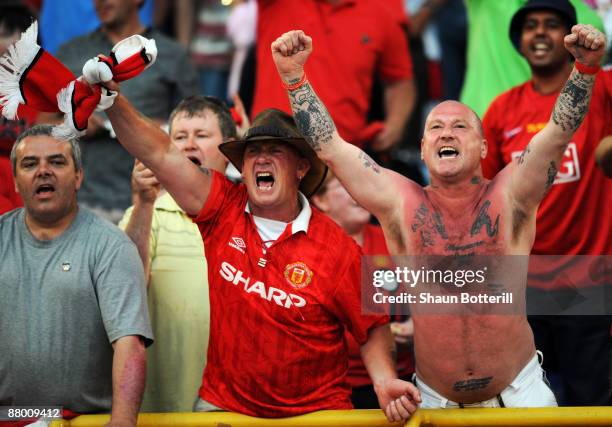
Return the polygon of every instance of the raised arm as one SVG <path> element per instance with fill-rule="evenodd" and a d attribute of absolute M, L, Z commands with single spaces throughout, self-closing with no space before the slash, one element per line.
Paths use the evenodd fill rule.
<path fill-rule="evenodd" d="M 382 222 L 395 212 L 399 204 L 395 187 L 398 179 L 404 179 L 393 172 L 380 167 L 367 154 L 357 147 L 344 141 L 340 136 L 327 110 L 304 75 L 304 66 L 313 49 L 312 40 L 301 30 L 287 32 L 271 44 L 273 58 L 280 76 L 287 88 L 291 106 L 297 126 L 302 134 L 323 161 L 327 164 L 357 202 L 376 216 Z"/>
<path fill-rule="evenodd" d="M 595 78 L 595 73 L 606 50 L 605 36 L 591 26 L 579 24 L 573 27 L 571 34 L 567 35 L 564 40 L 566 49 L 576 58 L 576 64 L 558 97 L 548 124 L 537 134 L 532 139 L 518 160 L 513 166 L 510 189 L 510 195 L 516 207 L 526 213 L 533 212 L 537 207 L 553 183 L 562 157 L 573 135 L 582 122 L 588 110 Z"/>
<path fill-rule="evenodd" d="M 118 140 L 130 154 L 137 158 L 153 172 L 163 187 L 169 192 L 179 205 L 187 214 L 195 215 L 199 212 L 207 198 L 211 184 L 211 172 L 205 168 L 200 168 L 186 158 L 175 145 L 171 143 L 170 138 L 157 124 L 141 115 L 123 96 L 119 95 L 111 108 L 105 110 L 117 135 Z"/>
<path fill-rule="evenodd" d="M 119 225 L 125 232 L 136 246 L 143 265 L 146 285 L 149 286 L 150 280 L 150 249 L 152 236 L 152 226 L 155 202 L 159 193 L 160 187 L 159 183 L 151 170 L 145 167 L 140 161 L 136 160 L 132 175 L 132 198 L 134 204 L 126 223 L 126 215 Z"/>

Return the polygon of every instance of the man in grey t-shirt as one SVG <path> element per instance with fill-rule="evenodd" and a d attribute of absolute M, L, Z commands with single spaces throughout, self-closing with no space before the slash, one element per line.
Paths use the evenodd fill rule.
<path fill-rule="evenodd" d="M 56 56 L 64 64 L 77 76 L 81 75 L 83 64 L 89 59 L 101 53 L 108 54 L 116 43 L 133 34 L 139 34 L 156 42 L 158 53 L 156 63 L 136 78 L 122 83 L 122 92 L 138 109 L 141 113 L 161 124 L 166 122 L 167 118 L 182 98 L 199 93 L 197 75 L 185 49 L 175 41 L 155 29 L 147 28 L 141 23 L 138 14 L 138 2 L 133 0 L 121 0 L 112 2 L 95 2 L 96 13 L 100 21 L 100 27 L 92 32 L 75 38 L 60 46 Z M 83 161 L 86 177 L 79 195 L 79 203 L 115 223 L 121 219 L 125 210 L 131 205 L 131 176 L 134 160 L 104 126 L 104 117 L 96 113 L 90 118 L 86 135 L 83 139 Z M 38 122 L 53 121 L 60 121 L 61 117 L 44 116 Z"/>
<path fill-rule="evenodd" d="M 146 369 L 145 346 L 153 342 L 146 302 L 143 270 L 136 248 L 120 230 L 86 210 L 79 208 L 76 199 L 83 177 L 78 140 L 58 140 L 52 136 L 53 126 L 40 125 L 27 130 L 17 140 L 10 155 L 17 188 L 24 201 L 24 207 L 0 217 L 0 405 L 29 405 L 60 406 L 77 413 L 111 412 L 111 425 L 135 425 L 144 387 Z"/>

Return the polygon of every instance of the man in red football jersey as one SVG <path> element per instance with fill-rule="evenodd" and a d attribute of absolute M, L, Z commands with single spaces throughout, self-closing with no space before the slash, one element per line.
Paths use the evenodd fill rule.
<path fill-rule="evenodd" d="M 313 40 L 301 31 L 291 31 L 280 36 L 270 47 L 279 74 L 287 90 L 298 128 L 320 158 L 325 161 L 358 203 L 376 216 L 383 227 L 390 252 L 395 255 L 446 256 L 457 259 L 466 259 L 476 255 L 496 255 L 487 274 L 505 280 L 507 284 L 524 289 L 526 269 L 499 275 L 498 264 L 503 268 L 515 256 L 526 258 L 533 244 L 537 207 L 551 185 L 567 145 L 587 112 L 595 78 L 593 74 L 606 50 L 605 36 L 589 25 L 576 25 L 564 40 L 566 48 L 578 61 L 557 101 L 552 116 L 542 131 L 535 135 L 519 161 L 510 164 L 491 181 L 483 179 L 480 161 L 486 156 L 487 148 L 479 118 L 466 105 L 453 101 L 442 102 L 428 116 L 421 145 L 422 155 L 431 177 L 431 185 L 424 188 L 402 176 L 379 166 L 361 150 L 340 137 L 328 112 L 312 88 L 304 71 L 304 66 L 313 49 Z M 503 406 L 519 407 L 556 405 L 554 396 L 543 380 L 532 334 L 524 313 L 491 314 L 480 305 L 481 314 L 460 316 L 449 312 L 421 315 L 413 311 L 417 380 L 424 407 Z M 399 408 L 403 418 L 410 415 Z M 451 309 L 460 310 L 463 306 L 458 304 Z"/>
<path fill-rule="evenodd" d="M 532 255 L 567 255 L 568 266 L 575 266 L 577 260 L 587 260 L 573 255 L 612 255 L 612 204 L 612 184 L 596 165 L 598 144 L 612 131 L 612 69 L 603 69 L 596 74 L 590 109 L 583 122 L 568 143 L 549 191 L 537 210 L 537 225 Z M 488 145 L 488 154 L 482 163 L 484 177 L 491 179 L 508 164 L 519 158 L 531 140 L 547 123 L 557 98 L 573 68 L 573 58 L 563 46 L 563 41 L 576 21 L 575 9 L 568 0 L 531 0 L 514 14 L 510 29 L 510 37 L 515 47 L 528 62 L 532 72 L 530 80 L 503 93 L 492 102 L 483 119 L 484 132 Z M 530 316 L 529 321 L 535 336 L 536 346 L 546 354 L 544 368 L 549 372 L 559 372 L 563 387 L 560 403 L 572 406 L 593 405 L 600 406 L 609 404 L 610 316 L 588 316 L 552 315 L 548 316 Z M 533 314 L 544 313 L 536 303 L 544 298 L 558 298 L 574 291 L 573 287 L 587 287 L 592 280 L 550 264 L 545 271 L 538 267 L 538 275 L 530 277 L 530 300 L 534 302 Z M 560 276 L 571 276 L 572 281 L 565 283 L 554 279 Z"/>
<path fill-rule="evenodd" d="M 392 340 L 386 315 L 365 319 L 360 316 L 360 252 L 358 246 L 338 226 L 316 209 L 311 209 L 307 197 L 313 194 L 325 177 L 326 167 L 299 133 L 291 116 L 277 110 L 267 110 L 258 115 L 243 140 L 226 142 L 219 148 L 242 173 L 243 184 L 233 184 L 218 172 L 198 167 L 184 156 L 157 125 L 141 116 L 121 95 L 107 112 L 120 141 L 130 153 L 148 167 L 186 213 L 194 217 L 204 239 L 209 275 L 211 324 L 207 362 L 195 410 L 221 409 L 262 417 L 286 417 L 319 410 L 351 408 L 350 389 L 346 383 L 347 352 L 343 337 L 345 325 L 360 344 L 364 362 L 375 386 L 379 401 L 388 419 L 399 419 L 401 412 L 414 411 L 421 397 L 413 384 L 397 379 L 391 355 Z M 109 87 L 119 89 L 112 82 Z"/>

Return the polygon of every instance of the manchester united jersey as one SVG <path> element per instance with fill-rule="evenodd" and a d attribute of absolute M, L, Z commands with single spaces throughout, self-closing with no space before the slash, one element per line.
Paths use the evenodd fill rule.
<path fill-rule="evenodd" d="M 314 208 L 309 221 L 293 221 L 270 248 L 264 245 L 257 231 L 251 215 L 245 211 L 248 196 L 244 185 L 233 184 L 218 173 L 214 173 L 210 193 L 205 205 L 195 220 L 203 237 L 209 269 L 211 325 L 207 364 L 199 394 L 202 399 L 224 409 L 260 417 L 286 417 L 318 410 L 351 408 L 350 390 L 345 381 L 347 366 L 347 352 L 343 338 L 345 326 L 361 344 L 365 342 L 369 328 L 387 322 L 385 317 L 362 317 L 360 305 L 360 249 L 335 223 Z"/>
<path fill-rule="evenodd" d="M 612 203 L 612 180 L 607 180 L 595 163 L 594 152 L 599 142 L 603 137 L 612 133 L 612 70 L 602 70 L 597 75 L 588 114 L 568 145 L 552 187 L 541 203 L 537 213 L 537 231 L 532 253 L 543 255 L 599 255 L 612 253 Z M 491 178 L 505 166 L 519 156 L 534 135 L 546 125 L 550 117 L 559 92 L 543 96 L 534 90 L 533 83 L 529 81 L 502 94 L 494 100 L 484 117 L 485 136 L 488 143 L 488 154 L 482 163 L 485 177 Z"/>

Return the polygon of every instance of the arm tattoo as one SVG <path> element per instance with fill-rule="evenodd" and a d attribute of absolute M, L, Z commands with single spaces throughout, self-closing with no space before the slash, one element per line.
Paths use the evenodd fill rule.
<path fill-rule="evenodd" d="M 371 168 L 375 173 L 380 174 L 380 168 L 374 160 L 364 152 L 360 150 L 359 158 L 363 160 L 363 166 L 366 168 Z"/>
<path fill-rule="evenodd" d="M 296 124 L 299 130 L 311 147 L 316 151 L 321 151 L 321 144 L 326 144 L 330 142 L 336 129 L 334 124 L 327 110 L 313 90 L 309 83 L 305 82 L 301 87 L 295 90 L 289 91 L 289 97 Z"/>
<path fill-rule="evenodd" d="M 469 391 L 483 389 L 487 387 L 491 381 L 493 377 L 488 377 L 476 379 L 472 379 L 464 380 L 456 382 L 453 386 L 453 391 Z"/>
<path fill-rule="evenodd" d="M 551 161 L 549 167 L 547 171 L 547 179 L 545 187 L 545 191 L 548 191 L 552 185 L 558 171 L 556 165 L 554 161 Z"/>
<path fill-rule="evenodd" d="M 523 164 L 524 160 L 525 160 L 525 156 L 529 154 L 531 150 L 530 149 L 530 145 L 529 143 L 521 154 L 518 159 L 518 163 L 519 165 Z"/>
<path fill-rule="evenodd" d="M 586 75 L 573 71 L 569 79 L 560 93 L 553 110 L 552 117 L 554 123 L 560 127 L 565 132 L 574 132 L 581 124 L 588 110 L 588 107 L 592 92 L 595 76 L 591 75 Z"/>

